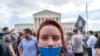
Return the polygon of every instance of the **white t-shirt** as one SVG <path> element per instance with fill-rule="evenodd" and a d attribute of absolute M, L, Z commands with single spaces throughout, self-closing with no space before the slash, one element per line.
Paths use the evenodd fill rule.
<path fill-rule="evenodd" d="M 94 48 L 95 42 L 96 44 L 97 39 L 94 35 L 90 35 L 92 36 L 89 36 L 89 38 L 87 42 L 87 46 L 91 48 Z"/>
<path fill-rule="evenodd" d="M 73 52 L 72 40 L 73 39 L 69 39 L 67 43 L 67 50 L 68 54 L 72 54 Z"/>
<path fill-rule="evenodd" d="M 81 35 L 73 35 L 72 38 L 72 43 L 74 47 L 74 52 L 77 53 L 83 53 L 83 36 Z"/>

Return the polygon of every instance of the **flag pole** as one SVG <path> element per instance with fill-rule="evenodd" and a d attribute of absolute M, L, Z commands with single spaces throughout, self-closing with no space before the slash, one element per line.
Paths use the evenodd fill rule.
<path fill-rule="evenodd" d="M 87 23 L 87 27 L 86 25 L 87 30 L 86 30 L 88 33 L 88 5 L 87 0 L 86 1 L 86 13 Z"/>

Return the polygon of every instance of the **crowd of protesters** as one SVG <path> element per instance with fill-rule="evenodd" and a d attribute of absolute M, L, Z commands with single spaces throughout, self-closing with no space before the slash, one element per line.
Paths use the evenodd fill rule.
<path fill-rule="evenodd" d="M 0 56 L 100 56 L 100 38 L 97 33 L 94 35 L 93 31 L 87 31 L 89 32 L 82 31 L 84 32 L 80 32 L 76 29 L 73 29 L 73 31 L 68 33 L 66 37 L 64 37 L 64 34 L 62 26 L 56 21 L 51 19 L 48 19 L 41 23 L 41 24 L 38 29 L 36 33 L 31 30 L 32 29 L 27 28 L 22 31 L 24 32 L 19 32 L 21 33 L 17 34 L 15 29 L 12 29 L 10 32 L 8 27 L 4 27 L 2 32 L 3 33 L 1 37 L 0 35 Z"/>

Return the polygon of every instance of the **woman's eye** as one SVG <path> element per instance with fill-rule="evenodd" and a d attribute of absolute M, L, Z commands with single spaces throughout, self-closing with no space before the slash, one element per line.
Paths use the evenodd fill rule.
<path fill-rule="evenodd" d="M 55 41 L 57 41 L 61 38 L 55 37 L 53 37 L 54 42 Z"/>
<path fill-rule="evenodd" d="M 45 41 L 49 38 L 46 37 L 42 37 L 40 38 Z"/>

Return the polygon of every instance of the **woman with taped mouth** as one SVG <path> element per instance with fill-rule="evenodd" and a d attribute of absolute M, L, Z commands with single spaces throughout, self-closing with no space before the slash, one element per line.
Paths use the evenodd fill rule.
<path fill-rule="evenodd" d="M 39 49 L 39 55 L 37 56 L 66 56 L 64 54 L 64 50 L 66 50 L 65 45 L 66 47 L 64 40 L 63 30 L 60 24 L 56 21 L 51 19 L 48 19 L 43 22 L 41 24 L 37 32 L 38 45 Z"/>

